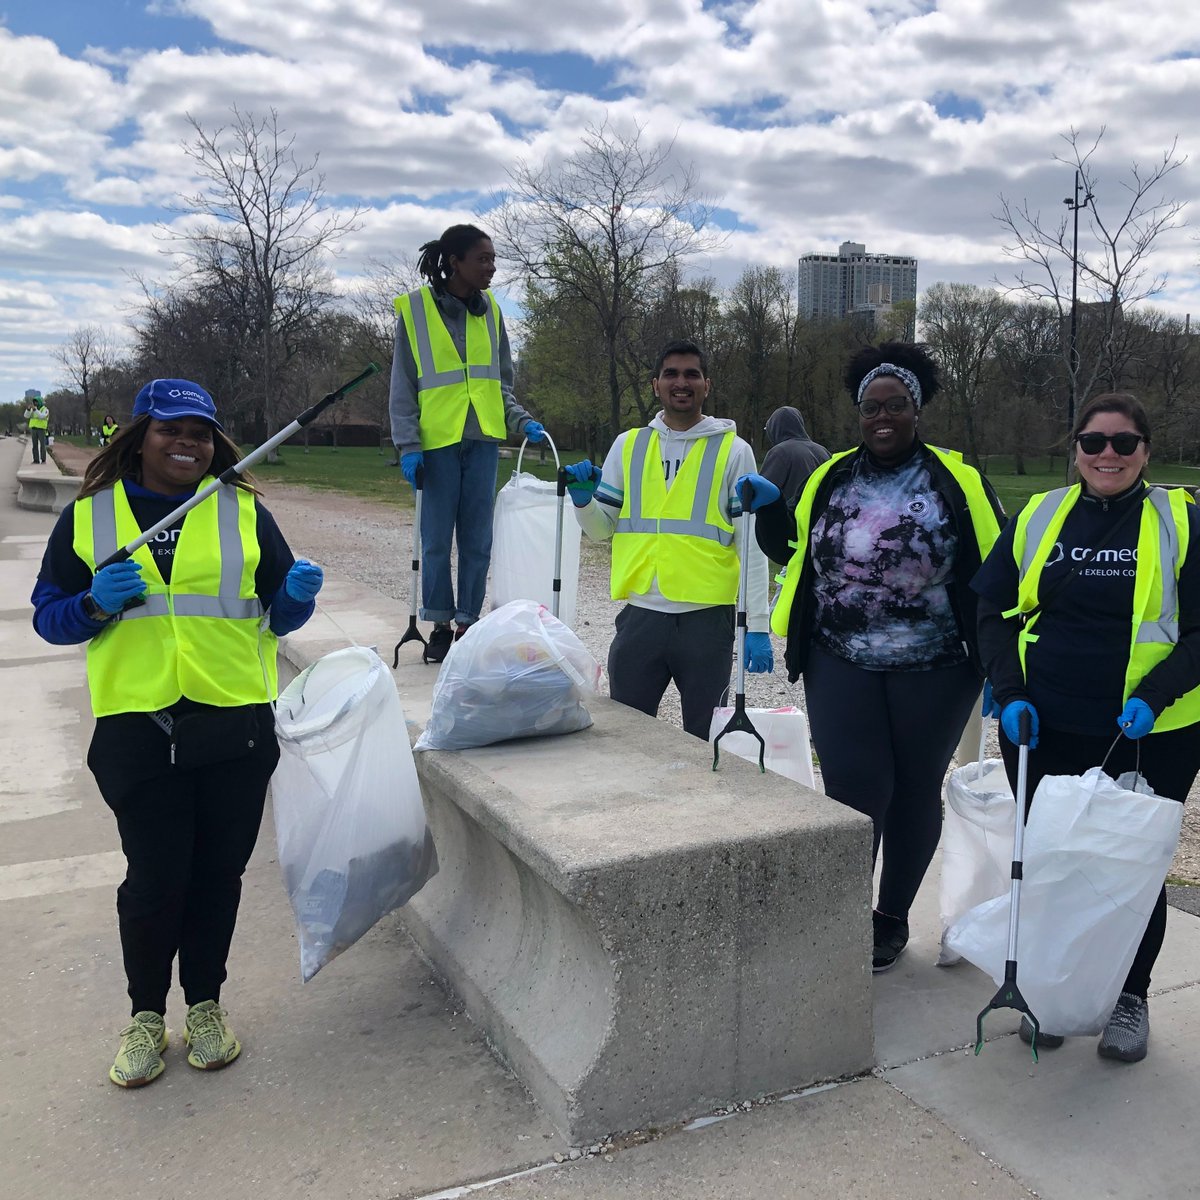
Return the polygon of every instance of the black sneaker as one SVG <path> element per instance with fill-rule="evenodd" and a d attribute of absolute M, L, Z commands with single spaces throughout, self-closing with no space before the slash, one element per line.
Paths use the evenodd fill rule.
<path fill-rule="evenodd" d="M 1131 993 L 1122 991 L 1097 1046 L 1098 1054 L 1103 1057 L 1128 1062 L 1136 1062 L 1146 1058 L 1150 1030 L 1147 999 Z"/>
<path fill-rule="evenodd" d="M 873 931 L 873 946 L 872 969 L 875 974 L 891 969 L 909 941 L 909 928 L 907 920 L 889 916 L 874 909 L 872 913 Z"/>
<path fill-rule="evenodd" d="M 441 663 L 445 658 L 454 640 L 454 634 L 448 624 L 435 624 L 423 653 L 423 662 L 428 663 Z"/>
<path fill-rule="evenodd" d="M 470 628 L 471 624 L 466 624 L 459 622 L 454 632 L 454 641 L 456 642 L 462 638 Z"/>
<path fill-rule="evenodd" d="M 1037 1038 L 1037 1049 L 1053 1049 L 1061 1047 L 1065 1041 L 1065 1036 L 1051 1034 L 1039 1031 Z M 1021 1020 L 1019 1031 L 1020 1040 L 1027 1044 L 1032 1044 L 1033 1036 L 1033 1026 L 1028 1017 L 1023 1014 Z"/>

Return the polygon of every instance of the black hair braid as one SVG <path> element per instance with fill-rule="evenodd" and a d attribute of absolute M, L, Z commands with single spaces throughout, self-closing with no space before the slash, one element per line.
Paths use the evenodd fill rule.
<path fill-rule="evenodd" d="M 420 275 L 426 279 L 435 291 L 442 291 L 453 273 L 449 263 L 451 258 L 462 258 L 479 240 L 490 239 L 488 234 L 474 225 L 461 224 L 448 227 L 438 239 L 424 243 L 419 249 L 417 268 Z"/>

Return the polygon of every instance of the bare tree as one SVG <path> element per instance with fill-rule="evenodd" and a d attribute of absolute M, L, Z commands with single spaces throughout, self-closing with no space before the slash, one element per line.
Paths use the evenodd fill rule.
<path fill-rule="evenodd" d="M 926 291 L 918 308 L 922 334 L 940 361 L 945 389 L 952 403 L 956 404 L 963 418 L 968 453 L 974 465 L 979 466 L 980 458 L 977 411 L 992 353 L 1009 317 L 1011 305 L 996 291 L 968 284 L 938 282 Z"/>
<path fill-rule="evenodd" d="M 189 114 L 195 138 L 182 146 L 202 182 L 198 191 L 181 198 L 185 211 L 206 219 L 181 231 L 167 230 L 167 237 L 180 248 L 194 275 L 225 296 L 231 316 L 243 322 L 257 347 L 256 375 L 263 418 L 270 433 L 279 427 L 277 386 L 279 369 L 295 351 L 293 335 L 307 327 L 330 299 L 329 257 L 339 240 L 358 227 L 359 207 L 343 215 L 325 208 L 325 176 L 317 172 L 319 156 L 300 162 L 294 152 L 295 138 L 280 128 L 277 111 L 259 119 L 234 107 L 232 123 L 209 132 Z"/>
<path fill-rule="evenodd" d="M 1079 173 L 1088 216 L 1087 233 L 1078 252 L 1079 291 L 1094 327 L 1094 348 L 1088 356 L 1073 363 L 1067 337 L 1062 338 L 1062 354 L 1073 396 L 1085 398 L 1100 379 L 1119 377 L 1125 344 L 1122 322 L 1127 308 L 1162 291 L 1166 275 L 1152 272 L 1149 261 L 1160 236 L 1180 223 L 1185 204 L 1161 192 L 1165 182 L 1187 159 L 1177 152 L 1177 141 L 1147 166 L 1135 161 L 1117 187 L 1104 190 L 1094 159 L 1104 134 L 1104 128 L 1088 146 L 1075 128 L 1062 136 L 1068 148 L 1054 160 Z M 1047 301 L 1055 306 L 1064 332 L 1070 315 L 1073 244 L 1072 199 L 1063 202 L 1069 206 L 1058 218 L 1046 216 L 1027 199 L 1016 202 L 1001 196 L 1001 210 L 996 216 L 1011 238 L 1003 252 L 1021 264 L 1009 289 L 1030 299 Z"/>
<path fill-rule="evenodd" d="M 82 325 L 73 329 L 65 340 L 54 352 L 54 356 L 63 368 L 69 382 L 81 397 L 81 422 L 84 434 L 88 434 L 92 408 L 105 401 L 99 385 L 103 383 L 106 373 L 115 361 L 116 355 L 113 340 L 107 331 L 96 325 Z"/>
<path fill-rule="evenodd" d="M 516 261 L 524 277 L 549 285 L 562 296 L 576 299 L 590 310 L 605 348 L 610 433 L 615 439 L 623 420 L 621 365 L 631 321 L 653 276 L 692 255 L 716 248 L 724 236 L 709 231 L 713 204 L 698 192 L 693 169 L 673 164 L 673 141 L 651 147 L 644 143 L 642 126 L 621 133 L 606 122 L 586 129 L 580 149 L 559 164 L 519 162 L 510 172 L 512 190 L 488 215 L 501 252 Z"/>

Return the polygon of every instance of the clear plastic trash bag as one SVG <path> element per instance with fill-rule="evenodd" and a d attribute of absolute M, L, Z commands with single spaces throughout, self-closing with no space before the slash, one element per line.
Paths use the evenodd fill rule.
<path fill-rule="evenodd" d="M 946 967 L 961 962 L 961 957 L 946 945 L 946 933 L 968 910 L 985 901 L 1009 893 L 1016 806 L 1002 760 L 989 759 L 964 765 L 953 771 L 946 784 L 941 860 L 940 905 L 942 940 L 937 964 Z"/>
<path fill-rule="evenodd" d="M 806 715 L 800 707 L 789 706 L 772 709 L 748 708 L 746 714 L 765 741 L 764 765 L 767 769 L 810 788 L 815 788 L 815 781 L 809 731 Z M 751 734 L 735 731 L 721 738 L 720 748 L 757 764 L 759 759 L 759 744 Z M 710 745 L 726 726 L 734 711 L 732 707 L 719 707 L 714 709 L 709 738 Z"/>
<path fill-rule="evenodd" d="M 1018 931 L 1018 984 L 1044 1033 L 1068 1036 L 1097 1034 L 1103 1029 L 1117 999 L 1170 866 L 1180 832 L 1183 805 L 1154 795 L 1144 780 L 1130 772 L 1114 780 L 1096 766 L 1080 776 L 1047 776 L 1039 783 L 1026 827 Z M 1007 952 L 1010 896 L 1006 893 L 972 908 L 947 933 L 948 946 L 1002 983 Z"/>
<path fill-rule="evenodd" d="M 574 633 L 543 605 L 527 600 L 515 600 L 487 614 L 451 647 L 435 682 L 430 720 L 414 747 L 416 751 L 466 749 L 518 738 L 575 732 L 593 724 L 583 698 L 596 692 L 601 669 Z"/>
<path fill-rule="evenodd" d="M 493 521 L 493 537 L 489 591 L 496 609 L 516 599 L 530 599 L 544 604 L 552 609 L 556 529 L 560 504 L 555 483 L 521 471 L 519 460 L 517 469 L 497 495 Z M 568 626 L 574 626 L 579 572 L 581 531 L 570 501 L 564 498 L 560 574 L 559 619 Z"/>
<path fill-rule="evenodd" d="M 275 721 L 282 754 L 271 783 L 279 861 L 297 923 L 303 980 L 307 981 L 389 912 L 406 903 L 438 870 L 437 856 L 428 828 L 403 713 L 390 672 L 374 650 L 356 646 L 328 654 L 301 673 L 278 698 Z"/>

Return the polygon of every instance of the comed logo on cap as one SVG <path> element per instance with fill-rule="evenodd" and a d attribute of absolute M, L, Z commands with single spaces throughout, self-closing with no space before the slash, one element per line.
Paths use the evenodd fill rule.
<path fill-rule="evenodd" d="M 210 398 L 201 395 L 193 391 L 178 389 L 172 389 L 168 392 L 168 396 L 172 398 L 179 398 L 184 397 L 193 399 L 203 404 L 208 403 Z"/>

